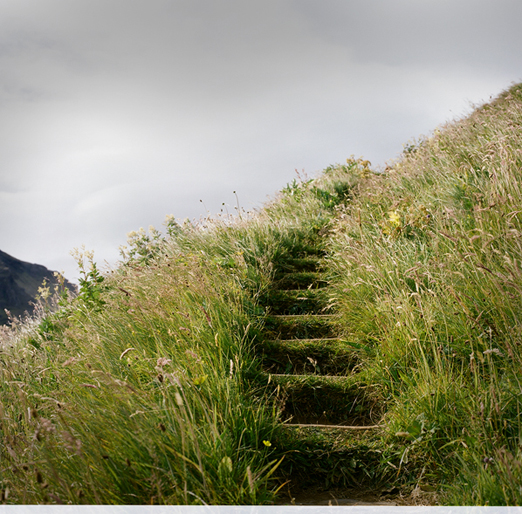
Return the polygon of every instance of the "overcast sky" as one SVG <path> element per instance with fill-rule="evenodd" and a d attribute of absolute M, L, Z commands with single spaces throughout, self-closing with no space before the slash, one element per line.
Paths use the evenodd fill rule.
<path fill-rule="evenodd" d="M 522 79 L 522 1 L 516 0 L 0 0 L 0 249 L 20 259 L 64 271 L 71 280 L 79 275 L 70 250 L 83 244 L 94 252 L 97 263 L 115 262 L 128 232 L 152 225 L 160 228 L 167 213 L 182 219 L 218 212 L 224 201 L 233 212 L 235 190 L 244 209 L 259 206 L 303 169 L 311 176 L 330 164 L 342 162 L 353 153 L 380 165 L 398 156 L 407 140 L 430 132 L 439 124 L 469 112 L 471 104 L 484 102 Z"/>

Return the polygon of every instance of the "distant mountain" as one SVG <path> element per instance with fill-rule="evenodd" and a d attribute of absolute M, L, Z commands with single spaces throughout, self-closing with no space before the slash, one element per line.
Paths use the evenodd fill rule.
<path fill-rule="evenodd" d="M 52 271 L 41 265 L 24 262 L 9 255 L 4 252 L 0 251 L 0 324 L 6 324 L 8 319 L 4 309 L 8 309 L 12 315 L 18 316 L 22 315 L 25 311 L 32 312 L 32 307 L 29 303 L 34 300 L 39 288 L 42 284 L 45 278 L 49 284 L 55 284 L 56 280 Z M 72 291 L 76 291 L 76 287 L 66 280 L 65 284 Z"/>

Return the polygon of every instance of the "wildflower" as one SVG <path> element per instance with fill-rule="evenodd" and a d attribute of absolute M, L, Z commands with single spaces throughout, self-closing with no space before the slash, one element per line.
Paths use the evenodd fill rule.
<path fill-rule="evenodd" d="M 81 455 L 81 451 L 82 443 L 79 439 L 76 439 L 73 435 L 66 431 L 62 431 L 62 437 L 64 442 L 64 446 L 70 451 L 75 452 L 77 455 Z"/>
<path fill-rule="evenodd" d="M 41 428 L 47 432 L 53 433 L 54 431 L 55 433 L 55 427 L 51 421 L 45 418 L 41 418 L 40 423 Z"/>
<path fill-rule="evenodd" d="M 391 211 L 387 214 L 389 215 L 388 223 L 394 227 L 398 228 L 401 224 L 401 220 L 399 214 L 395 211 Z"/>
<path fill-rule="evenodd" d="M 389 235 L 400 233 L 402 225 L 401 218 L 397 211 L 388 211 L 388 218 L 380 224 L 384 234 Z"/>
<path fill-rule="evenodd" d="M 199 356 L 194 352 L 190 350 L 186 350 L 185 353 L 188 357 L 189 356 L 194 359 L 197 363 L 201 362 L 201 360 Z"/>
<path fill-rule="evenodd" d="M 199 377 L 198 377 L 193 381 L 194 385 L 199 386 L 203 384 L 206 380 L 208 376 L 209 375 L 203 375 Z"/>
<path fill-rule="evenodd" d="M 272 446 L 271 442 L 267 440 L 263 440 L 263 444 L 267 447 L 268 447 Z"/>
<path fill-rule="evenodd" d="M 170 359 L 163 357 L 157 359 L 157 367 L 161 368 L 171 363 L 172 362 Z"/>
<path fill-rule="evenodd" d="M 494 353 L 500 356 L 503 356 L 502 352 L 497 348 L 493 348 L 495 349 L 489 349 L 483 352 L 484 355 L 488 355 L 492 353 Z"/>
<path fill-rule="evenodd" d="M 233 469 L 233 466 L 231 458 L 227 456 L 224 456 L 219 465 L 219 471 L 223 472 L 226 471 L 229 473 L 231 473 Z"/>

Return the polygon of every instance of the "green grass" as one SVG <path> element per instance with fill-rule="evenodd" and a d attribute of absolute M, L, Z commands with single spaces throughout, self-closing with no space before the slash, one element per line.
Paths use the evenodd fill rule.
<path fill-rule="evenodd" d="M 408 148 L 385 173 L 372 173 L 369 162 L 351 158 L 346 164 L 330 166 L 316 179 L 291 183 L 259 213 L 179 225 L 170 218 L 164 236 L 157 231 L 133 233 L 118 268 L 104 275 L 78 254 L 83 275 L 79 297 L 54 314 L 46 313 L 39 320 L 2 329 L 0 336 L 0 495 L 4 503 L 141 504 L 265 504 L 274 501 L 277 489 L 287 476 L 321 476 L 327 485 L 382 484 L 436 489 L 440 503 L 467 505 L 520 505 L 522 501 L 521 411 L 522 213 L 522 85 L 516 85 L 466 118 L 447 124 Z M 323 403 L 351 397 L 354 410 L 360 397 L 363 411 L 339 412 L 339 420 L 354 416 L 384 425 L 379 431 L 349 436 L 280 427 L 282 399 L 261 372 L 265 338 L 276 339 L 280 332 L 303 338 L 338 337 L 326 350 L 340 355 L 348 378 L 327 386 L 314 375 L 297 380 L 290 391 L 297 400 L 314 386 Z M 321 318 L 294 320 L 270 317 L 270 306 L 287 302 L 289 314 L 300 314 L 297 297 L 274 291 L 302 285 L 303 297 L 321 314 L 334 314 L 336 333 L 321 332 Z M 298 367 L 307 370 L 307 342 L 295 343 L 293 350 Z M 326 276 L 330 282 L 327 288 L 308 289 L 311 280 Z M 293 272 L 294 283 L 287 285 L 279 271 Z M 327 355 L 324 366 L 337 366 Z"/>
<path fill-rule="evenodd" d="M 107 277 L 102 309 L 91 309 L 80 303 L 62 315 L 54 334 L 5 350 L 2 356 L 3 441 L 2 474 L 4 488 L 9 488 L 11 501 L 25 503 L 56 501 L 79 503 L 255 503 L 271 497 L 261 486 L 267 473 L 275 464 L 263 447 L 262 439 L 270 440 L 274 415 L 261 405 L 256 405 L 241 394 L 242 369 L 250 363 L 242 354 L 250 329 L 241 301 L 240 285 L 232 277 L 222 273 L 219 265 L 209 265 L 204 256 L 167 254 L 153 264 L 139 268 L 123 267 L 112 277 Z"/>
<path fill-rule="evenodd" d="M 518 84 L 490 104 L 477 109 L 467 118 L 442 127 L 407 154 L 384 176 L 372 177 L 337 222 L 331 249 L 330 271 L 346 338 L 370 346 L 375 354 L 367 360 L 364 373 L 368 380 L 382 383 L 389 407 L 386 417 L 390 444 L 395 444 L 394 433 L 410 433 L 402 447 L 408 462 L 422 463 L 425 478 L 434 481 L 442 492 L 441 501 L 458 504 L 519 505 L 521 501 L 519 451 L 521 440 L 520 338 L 522 303 L 521 247 L 522 87 Z"/>
<path fill-rule="evenodd" d="M 315 235 L 331 217 L 315 196 L 300 201 L 285 196 L 257 216 L 243 216 L 243 220 L 217 219 L 179 226 L 170 218 L 165 237 L 156 231 L 132 233 L 119 268 L 103 276 L 97 269 L 90 253 L 76 253 L 82 274 L 79 297 L 56 314 L 48 314 L 36 326 L 18 325 L 3 331 L 0 376 L 2 448 L 0 478 L 3 501 L 11 503 L 182 504 L 254 504 L 271 502 L 280 483 L 275 473 L 281 459 L 269 445 L 277 428 L 280 412 L 264 399 L 258 385 L 248 379 L 258 367 L 252 352 L 266 313 L 257 301 L 269 288 L 273 273 L 273 262 L 289 254 L 307 251 Z"/>

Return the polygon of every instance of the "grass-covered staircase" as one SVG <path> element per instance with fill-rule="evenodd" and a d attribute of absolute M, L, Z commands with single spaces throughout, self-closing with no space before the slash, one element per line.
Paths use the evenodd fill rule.
<path fill-rule="evenodd" d="M 267 313 L 263 336 L 256 348 L 263 372 L 258 379 L 266 386 L 265 393 L 281 410 L 280 449 L 284 456 L 283 476 L 288 485 L 283 491 L 283 500 L 291 501 L 330 490 L 332 499 L 340 488 L 358 488 L 356 496 L 369 489 L 375 476 L 356 468 L 371 466 L 374 456 L 368 460 L 368 442 L 364 432 L 378 431 L 384 407 L 358 378 L 358 352 L 340 337 L 335 306 L 328 296 L 328 282 L 323 265 L 327 235 L 317 235 L 309 246 L 297 245 L 289 250 L 288 255 L 274 264 L 273 281 L 263 301 Z"/>

